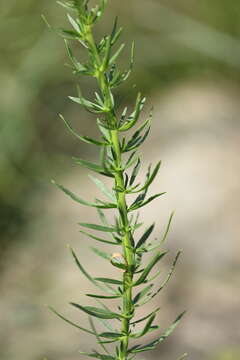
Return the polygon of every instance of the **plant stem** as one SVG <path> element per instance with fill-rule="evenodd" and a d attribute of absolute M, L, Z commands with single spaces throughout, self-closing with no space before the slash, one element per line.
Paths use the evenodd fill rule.
<path fill-rule="evenodd" d="M 117 196 L 118 207 L 120 216 L 122 221 L 123 229 L 122 244 L 124 256 L 126 263 L 127 268 L 123 275 L 123 292 L 124 290 L 122 309 L 124 317 L 122 321 L 122 332 L 125 336 L 121 342 L 120 351 L 120 360 L 124 360 L 127 359 L 127 354 L 129 339 L 129 333 L 130 321 L 133 315 L 132 296 L 132 282 L 133 276 L 134 254 L 132 245 L 131 240 L 131 233 L 130 226 L 128 218 L 128 212 L 127 208 L 125 191 L 115 193 Z M 113 130 L 115 131 L 111 131 L 112 138 L 113 148 L 116 154 L 116 159 L 118 163 L 119 168 L 121 169 L 121 153 L 119 145 L 119 135 L 117 130 Z M 115 173 L 115 182 L 118 187 L 124 189 L 123 173 L 122 169 Z"/>
<path fill-rule="evenodd" d="M 109 130 L 112 142 L 111 146 L 116 158 L 115 159 L 115 167 L 116 169 L 114 174 L 115 180 L 115 187 L 123 190 L 119 191 L 115 190 L 119 215 L 122 226 L 122 245 L 123 253 L 126 265 L 126 269 L 123 275 L 123 291 L 122 314 L 123 318 L 121 331 L 123 336 L 120 342 L 119 360 L 126 360 L 127 358 L 130 331 L 130 321 L 133 316 L 132 293 L 132 284 L 134 268 L 134 248 L 132 245 L 132 237 L 129 219 L 128 218 L 128 210 L 126 200 L 126 191 L 124 183 L 124 171 L 122 167 L 122 155 L 120 145 L 119 132 L 117 129 L 117 119 L 114 110 L 111 97 L 111 90 L 105 78 L 104 73 L 105 69 L 102 67 L 102 63 L 98 53 L 91 29 L 89 25 L 86 35 L 88 43 L 97 61 L 98 68 L 96 70 L 96 75 L 105 105 L 111 109 L 106 115 L 106 120 L 107 120 L 116 127 L 115 130 Z"/>

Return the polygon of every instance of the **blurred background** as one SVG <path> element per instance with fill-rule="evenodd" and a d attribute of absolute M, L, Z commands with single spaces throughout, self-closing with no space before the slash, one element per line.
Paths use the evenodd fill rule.
<path fill-rule="evenodd" d="M 240 208 L 240 121 L 240 2 L 235 0 L 147 0 L 112 1 L 109 5 L 104 19 L 97 27 L 97 38 L 109 32 L 115 15 L 119 16 L 121 24 L 125 29 L 123 39 L 129 45 L 133 38 L 136 43 L 136 60 L 133 74 L 129 82 L 117 90 L 120 106 L 131 104 L 139 88 L 148 98 L 145 115 L 153 104 L 155 110 L 151 134 L 141 153 L 146 164 L 162 160 L 163 164 L 160 175 L 153 185 L 153 191 L 167 191 L 167 195 L 146 208 L 141 216 L 148 226 L 154 220 L 157 224 L 155 236 L 161 235 L 171 210 L 176 211 L 172 229 L 166 247 L 172 251 L 163 268 L 164 276 L 178 248 L 183 248 L 184 252 L 172 281 L 152 305 L 161 306 L 159 322 L 164 327 L 183 310 L 188 309 L 187 315 L 175 332 L 158 350 L 146 354 L 145 358 L 151 360 L 158 359 L 173 360 L 186 351 L 192 360 L 240 360 L 240 240 L 239 212 Z M 71 300 L 88 303 L 83 295 L 90 286 L 77 270 L 65 245 L 71 244 L 92 274 L 109 272 L 110 268 L 89 253 L 89 240 L 80 235 L 77 222 L 95 222 L 95 213 L 72 202 L 50 184 L 52 178 L 88 199 L 98 193 L 86 172 L 71 163 L 71 155 L 89 159 L 97 159 L 97 149 L 80 143 L 67 132 L 57 114 L 62 113 L 82 135 L 97 134 L 95 119 L 79 107 L 70 102 L 67 97 L 76 93 L 75 84 L 79 81 L 86 96 L 93 94 L 93 83 L 86 78 L 76 79 L 64 64 L 67 60 L 65 48 L 62 40 L 47 28 L 41 18 L 42 13 L 55 28 L 67 24 L 65 11 L 53 1 L 14 0 L 0 2 L 1 55 L 0 62 L 1 95 L 0 106 L 0 297 L 0 359 L 5 360 L 76 360 L 83 357 L 77 351 L 92 348 L 91 338 L 77 331 L 52 315 L 44 305 L 49 304 L 70 318 L 84 324 L 87 318 L 66 304 Z M 128 66 L 128 46 L 121 61 L 122 68 Z M 77 49 L 81 58 L 85 54 Z"/>

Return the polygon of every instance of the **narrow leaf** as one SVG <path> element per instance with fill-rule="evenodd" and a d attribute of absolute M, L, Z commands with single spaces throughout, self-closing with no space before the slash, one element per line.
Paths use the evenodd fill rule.
<path fill-rule="evenodd" d="M 153 284 L 149 284 L 151 285 L 148 285 L 142 290 L 138 293 L 136 295 L 133 300 L 133 304 L 137 304 L 147 293 L 148 295 L 148 293 L 153 286 Z"/>
<path fill-rule="evenodd" d="M 95 177 L 91 176 L 90 174 L 89 176 L 92 181 L 93 181 L 103 194 L 105 194 L 111 201 L 115 202 L 116 200 L 116 198 L 112 192 L 108 189 L 104 183 Z"/>
<path fill-rule="evenodd" d="M 82 141 L 89 144 L 94 144 L 98 146 L 108 145 L 108 143 L 106 142 L 102 142 L 91 138 L 87 136 L 82 136 L 77 133 L 72 127 L 68 121 L 62 116 L 64 115 L 59 114 L 60 118 L 61 118 L 68 129 L 73 135 Z"/>
<path fill-rule="evenodd" d="M 106 172 L 106 168 L 104 168 L 94 163 L 86 161 L 82 159 L 78 158 L 72 158 L 74 159 L 76 164 L 78 164 L 95 172 L 110 177 L 114 177 L 114 175 L 107 171 Z"/>
<path fill-rule="evenodd" d="M 151 299 L 155 297 L 166 285 L 169 281 L 173 273 L 176 266 L 176 264 L 178 260 L 179 256 L 180 256 L 182 251 L 179 251 L 176 256 L 174 260 L 170 270 L 165 280 L 154 294 L 151 295 Z"/>
<path fill-rule="evenodd" d="M 81 264 L 75 253 L 71 247 L 70 250 L 75 261 L 79 269 L 86 278 L 97 287 L 103 291 L 105 291 L 109 292 L 109 290 L 105 288 L 98 284 L 98 282 L 94 280 L 95 279 L 91 277 Z"/>
<path fill-rule="evenodd" d="M 141 98 L 141 94 L 139 93 L 137 97 L 134 111 L 127 119 L 125 123 L 119 128 L 119 131 L 124 131 L 128 130 L 134 126 L 138 120 L 139 118 L 139 116 L 142 110 L 146 100 L 146 98 Z"/>
<path fill-rule="evenodd" d="M 132 206 L 132 205 L 130 206 L 129 211 L 133 211 L 142 207 L 146 205 L 155 199 L 167 193 L 165 192 L 161 192 L 163 193 L 159 193 L 153 196 L 152 196 L 146 200 L 142 202 L 139 202 Z"/>
<path fill-rule="evenodd" d="M 112 65 L 116 61 L 118 57 L 121 53 L 125 46 L 125 44 L 122 44 L 116 52 L 111 58 L 109 61 L 109 65 Z"/>
<path fill-rule="evenodd" d="M 112 326 L 110 322 L 109 321 L 105 319 L 97 318 L 96 320 L 100 322 L 101 324 L 105 326 L 105 328 L 111 332 L 114 332 L 115 330 Z"/>
<path fill-rule="evenodd" d="M 67 15 L 68 19 L 71 24 L 73 27 L 75 31 L 79 33 L 79 27 L 75 20 L 68 14 Z"/>
<path fill-rule="evenodd" d="M 139 171 L 141 164 L 140 158 L 138 158 L 138 160 L 134 168 L 129 182 L 130 186 L 133 184 Z"/>
<path fill-rule="evenodd" d="M 49 307 L 49 308 L 53 313 L 66 322 L 71 325 L 81 330 L 90 334 L 94 335 L 94 332 L 91 331 L 87 329 L 82 327 L 79 325 L 74 323 L 66 318 L 58 312 L 52 307 Z"/>
<path fill-rule="evenodd" d="M 121 295 L 106 296 L 94 294 L 86 294 L 86 296 L 94 298 L 103 299 L 115 299 L 121 297 Z"/>
<path fill-rule="evenodd" d="M 180 321 L 182 317 L 185 313 L 185 311 L 179 315 L 170 327 L 166 329 L 166 330 L 160 337 L 148 344 L 137 348 L 137 349 L 132 350 L 131 353 L 135 353 L 142 352 L 154 349 L 156 346 L 157 345 L 166 339 L 174 330 Z"/>
<path fill-rule="evenodd" d="M 109 241 L 95 236 L 87 232 L 80 230 L 80 232 L 92 239 L 93 239 L 100 242 L 109 244 L 114 245 L 118 245 L 120 244 L 112 241 Z"/>
<path fill-rule="evenodd" d="M 91 317 L 89 315 L 89 319 L 88 317 L 90 325 L 96 337 L 97 341 L 100 341 L 100 338 L 98 334 L 93 321 Z M 106 347 L 102 344 L 99 345 L 103 348 L 103 349 L 105 352 L 109 354 L 109 352 Z"/>
<path fill-rule="evenodd" d="M 148 333 L 154 320 L 156 316 L 156 313 L 153 313 L 149 318 L 143 329 L 143 330 L 136 334 L 133 334 L 134 339 L 135 338 L 138 338 L 143 336 Z"/>
<path fill-rule="evenodd" d="M 109 319 L 120 319 L 121 317 L 122 316 L 116 313 L 112 312 L 111 312 L 107 310 L 90 306 L 82 306 L 78 304 L 74 303 L 69 303 L 73 306 L 79 309 L 88 314 L 98 318 Z"/>
<path fill-rule="evenodd" d="M 122 281 L 117 280 L 108 278 L 102 278 L 98 277 L 100 278 L 95 278 L 95 280 L 106 283 L 121 285 L 123 284 Z"/>
<path fill-rule="evenodd" d="M 69 96 L 69 99 L 76 103 L 81 105 L 83 106 L 88 110 L 93 113 L 103 113 L 104 111 L 104 109 L 99 105 L 88 100 L 81 96 L 77 97 L 75 97 Z"/>
<path fill-rule="evenodd" d="M 83 205 L 84 205 L 97 208 L 101 208 L 105 209 L 116 208 L 117 205 L 115 204 L 105 203 L 101 204 L 93 203 L 86 201 L 81 198 L 73 193 L 69 190 L 63 186 L 57 183 L 53 180 L 52 179 L 52 183 L 55 185 L 67 195 L 75 201 Z"/>
<path fill-rule="evenodd" d="M 123 335 L 120 333 L 109 332 L 106 332 L 99 334 L 99 337 L 114 339 L 121 337 Z"/>
<path fill-rule="evenodd" d="M 102 258 L 106 260 L 111 260 L 111 255 L 110 255 L 102 250 L 98 249 L 94 247 L 91 247 L 91 250 L 97 255 Z"/>
<path fill-rule="evenodd" d="M 142 284 L 146 279 L 148 275 L 156 264 L 166 255 L 167 251 L 165 252 L 159 252 L 153 257 L 145 268 L 144 270 L 138 279 L 134 284 L 134 286 L 136 286 Z"/>
<path fill-rule="evenodd" d="M 106 232 L 111 232 L 111 233 L 116 231 L 117 230 L 113 227 L 109 227 L 95 224 L 83 223 L 79 223 L 79 225 L 80 225 L 87 228 L 99 231 Z"/>
<path fill-rule="evenodd" d="M 167 237 L 172 221 L 174 214 L 174 212 L 172 212 L 169 219 L 166 230 L 165 231 L 165 232 L 161 241 L 161 244 L 163 244 Z"/>
<path fill-rule="evenodd" d="M 161 308 L 158 308 L 149 314 L 135 321 L 131 322 L 131 325 L 134 325 L 143 321 L 147 319 L 152 316 L 152 315 L 157 313 L 160 309 Z"/>
<path fill-rule="evenodd" d="M 161 161 L 159 162 L 158 163 L 154 169 L 152 173 L 148 178 L 146 182 L 143 187 L 142 187 L 135 191 L 130 192 L 132 193 L 135 193 L 140 192 L 144 190 L 150 186 L 154 180 L 156 176 L 157 175 L 161 165 Z"/>
<path fill-rule="evenodd" d="M 138 242 L 136 246 L 136 250 L 137 249 L 143 245 L 147 240 L 151 234 L 154 229 L 155 225 L 155 223 L 153 224 L 148 228 L 147 229 L 141 237 Z"/>
<path fill-rule="evenodd" d="M 167 237 L 171 224 L 174 214 L 174 213 L 175 212 L 171 213 L 169 220 L 167 224 L 167 226 L 163 236 L 160 242 L 156 245 L 148 247 L 148 251 L 152 251 L 158 248 L 163 244 Z"/>

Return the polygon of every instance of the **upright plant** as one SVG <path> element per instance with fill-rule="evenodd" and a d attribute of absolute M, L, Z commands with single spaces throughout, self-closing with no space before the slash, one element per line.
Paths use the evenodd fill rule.
<path fill-rule="evenodd" d="M 60 115 L 70 132 L 79 139 L 100 148 L 101 152 L 99 165 L 79 158 L 74 158 L 74 162 L 98 174 L 111 178 L 113 182 L 111 191 L 99 178 L 91 177 L 96 185 L 110 201 L 96 199 L 94 203 L 84 200 L 61 185 L 54 183 L 65 193 L 80 204 L 96 208 L 102 225 L 80 222 L 80 226 L 88 231 L 80 230 L 90 238 L 118 249 L 111 255 L 102 250 L 93 248 L 93 252 L 105 259 L 112 266 L 119 269 L 119 278 L 92 277 L 84 268 L 71 248 L 72 254 L 79 269 L 86 278 L 98 288 L 99 294 L 85 294 L 98 302 L 97 307 L 83 305 L 76 303 L 70 303 L 76 308 L 89 315 L 90 330 L 85 328 L 67 319 L 53 309 L 56 314 L 74 326 L 96 337 L 96 342 L 102 349 L 103 354 L 97 350 L 81 354 L 103 360 L 123 360 L 132 359 L 139 353 L 154 349 L 160 343 L 169 336 L 179 322 L 184 313 L 180 314 L 167 330 L 146 345 L 136 343 L 132 344 L 132 340 L 138 339 L 159 329 L 158 325 L 153 324 L 159 308 L 153 310 L 146 316 L 135 319 L 138 308 L 152 300 L 164 287 L 168 283 L 180 255 L 179 251 L 166 278 L 155 290 L 153 280 L 158 277 L 159 272 L 151 275 L 152 270 L 168 252 L 160 249 L 167 236 L 173 215 L 171 215 L 164 234 L 161 241 L 153 243 L 148 242 L 154 228 L 154 224 L 148 226 L 138 240 L 134 232 L 143 224 L 139 222 L 139 215 L 136 211 L 165 193 L 159 193 L 147 198 L 147 193 L 160 168 L 161 161 L 155 167 L 149 166 L 144 184 L 137 182 L 137 176 L 141 166 L 141 160 L 137 153 L 138 149 L 148 136 L 151 124 L 151 114 L 131 135 L 126 136 L 127 132 L 137 124 L 146 99 L 139 92 L 133 111 L 128 115 L 128 109 L 124 108 L 120 116 L 117 111 L 114 90 L 129 78 L 133 65 L 134 44 L 132 47 L 130 65 L 129 69 L 123 72 L 119 70 L 116 62 L 124 47 L 124 43 L 113 51 L 123 29 L 118 27 L 116 18 L 110 35 L 104 37 L 98 42 L 94 39 L 93 28 L 104 13 L 106 0 L 100 0 L 100 5 L 90 8 L 88 0 L 74 0 L 58 3 L 74 14 L 73 18 L 68 13 L 68 18 L 72 28 L 68 30 L 60 30 L 65 40 L 68 54 L 73 72 L 76 76 L 89 76 L 95 79 L 99 89 L 94 99 L 87 99 L 78 91 L 78 97 L 70 97 L 71 100 L 97 116 L 97 123 L 101 136 L 100 140 L 93 139 L 87 136 L 80 136 L 65 119 Z M 76 58 L 68 43 L 69 39 L 75 41 L 85 49 L 88 55 L 88 62 L 83 64 Z M 116 212 L 114 224 L 110 225 L 103 211 L 114 208 Z M 120 303 L 117 311 L 111 310 L 106 304 L 109 299 L 119 299 Z M 93 318 L 99 319 L 106 328 L 106 332 L 97 332 Z M 88 232 L 89 229 L 105 233 L 110 239 L 103 238 Z M 143 263 L 143 255 L 156 251 L 147 263 Z M 115 346 L 111 353 L 107 346 L 112 342 Z M 136 195 L 134 201 L 128 201 L 128 195 Z M 118 322 L 117 330 L 111 322 L 114 318 Z M 138 323 L 143 323 L 143 327 L 138 329 Z"/>

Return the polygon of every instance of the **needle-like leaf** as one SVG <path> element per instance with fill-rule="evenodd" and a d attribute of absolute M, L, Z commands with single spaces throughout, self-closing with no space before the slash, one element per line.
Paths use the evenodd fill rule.
<path fill-rule="evenodd" d="M 83 306 L 79 304 L 73 303 L 69 303 L 73 306 L 94 317 L 96 317 L 104 319 L 121 319 L 122 316 L 116 313 L 108 311 L 108 310 L 90 306 Z"/>
<path fill-rule="evenodd" d="M 140 284 L 144 283 L 148 275 L 156 264 L 167 254 L 167 251 L 163 252 L 160 252 L 156 253 L 156 254 L 150 261 L 143 271 L 138 279 L 134 282 L 134 286 L 140 285 Z"/>
<path fill-rule="evenodd" d="M 116 204 L 110 203 L 105 203 L 103 202 L 102 204 L 94 203 L 89 202 L 82 199 L 69 190 L 63 186 L 59 184 L 57 184 L 53 179 L 52 182 L 55 185 L 67 195 L 75 201 L 83 205 L 84 205 L 97 208 L 108 209 L 116 208 L 117 207 Z"/>

